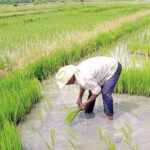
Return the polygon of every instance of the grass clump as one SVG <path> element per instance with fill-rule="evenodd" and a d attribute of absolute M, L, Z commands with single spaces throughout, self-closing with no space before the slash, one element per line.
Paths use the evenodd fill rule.
<path fill-rule="evenodd" d="M 142 54 L 146 56 L 146 57 L 150 56 L 150 32 L 149 30 L 145 33 L 143 33 L 139 36 L 134 38 L 128 45 L 129 50 L 134 53 L 141 54 L 142 56 Z"/>
<path fill-rule="evenodd" d="M 9 121 L 4 121 L 6 122 L 3 122 L 2 128 L 0 130 L 0 149 L 3 150 L 23 150 L 22 144 L 21 141 L 20 136 L 16 128 L 13 124 L 8 122 Z"/>
<path fill-rule="evenodd" d="M 115 143 L 107 136 L 109 135 L 105 135 L 107 134 L 100 128 L 98 130 L 100 139 L 107 145 L 107 149 L 110 150 L 117 150 L 116 147 Z"/>
<path fill-rule="evenodd" d="M 116 87 L 116 92 L 119 93 L 126 93 L 132 95 L 134 94 L 141 95 L 149 97 L 150 95 L 150 73 L 149 75 L 150 69 L 150 62 L 148 61 L 146 61 L 141 64 L 143 64 L 142 67 L 136 67 L 126 68 L 124 67 L 121 74 L 119 81 Z"/>
<path fill-rule="evenodd" d="M 81 108 L 74 108 L 68 112 L 65 117 L 66 118 L 64 118 L 66 123 L 71 124 L 76 116 L 78 115 L 81 110 L 79 109 Z"/>
<path fill-rule="evenodd" d="M 78 145 L 73 141 L 74 140 L 68 139 L 68 143 L 72 146 L 73 150 L 79 150 L 79 149 Z"/>
<path fill-rule="evenodd" d="M 77 135 L 69 128 L 67 128 L 65 129 L 70 136 L 75 139 L 77 139 Z"/>
<path fill-rule="evenodd" d="M 131 134 L 133 130 L 132 131 L 132 126 L 127 122 L 123 124 L 125 125 L 121 127 L 121 132 L 123 133 L 124 137 L 124 139 L 125 143 L 129 146 L 131 150 L 140 150 L 140 149 L 137 143 L 134 144 L 133 140 L 131 138 Z"/>

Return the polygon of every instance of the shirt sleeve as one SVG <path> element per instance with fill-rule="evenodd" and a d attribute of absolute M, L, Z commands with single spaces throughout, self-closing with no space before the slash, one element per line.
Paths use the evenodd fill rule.
<path fill-rule="evenodd" d="M 93 94 L 98 95 L 100 93 L 101 89 L 101 88 L 97 83 L 95 80 L 89 80 L 86 85 L 87 89 L 89 89 L 92 93 Z"/>

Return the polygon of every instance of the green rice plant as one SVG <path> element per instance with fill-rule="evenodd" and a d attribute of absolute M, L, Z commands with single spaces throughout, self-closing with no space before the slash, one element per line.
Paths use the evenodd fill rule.
<path fill-rule="evenodd" d="M 78 115 L 81 110 L 79 109 L 81 108 L 71 108 L 73 109 L 69 111 L 65 116 L 65 118 L 64 118 L 66 123 L 71 124 L 76 116 Z"/>
<path fill-rule="evenodd" d="M 44 109 L 46 113 L 46 119 L 47 121 L 50 113 L 50 109 L 52 108 L 52 106 L 49 101 L 47 101 L 44 106 Z"/>
<path fill-rule="evenodd" d="M 50 131 L 50 140 L 51 138 L 50 142 L 52 146 L 53 145 L 55 144 L 55 129 L 52 128 Z"/>
<path fill-rule="evenodd" d="M 0 69 L 4 69 L 9 62 L 8 62 L 6 58 L 1 58 L 0 56 Z"/>
<path fill-rule="evenodd" d="M 148 122 L 150 126 L 150 121 L 148 121 Z"/>
<path fill-rule="evenodd" d="M 69 128 L 65 128 L 65 129 L 70 136 L 75 139 L 77 139 L 77 135 Z"/>
<path fill-rule="evenodd" d="M 125 6 L 127 5 L 99 5 L 97 4 L 93 5 L 86 4 L 82 5 L 78 5 L 74 6 L 70 5 L 62 7 L 62 6 L 52 9 L 47 8 L 47 11 L 42 8 L 43 14 L 40 10 L 35 13 L 37 14 L 31 13 L 29 8 L 29 15 L 26 9 L 20 16 L 15 13 L 13 17 L 1 17 L 0 24 L 1 29 L 0 32 L 0 51 L 2 51 L 11 59 L 15 59 L 21 55 L 28 51 L 33 52 L 33 55 L 38 55 L 38 53 L 34 52 L 38 49 L 42 49 L 43 47 L 48 51 L 50 50 L 49 46 L 52 41 L 61 41 L 61 37 L 67 36 L 69 33 L 73 34 L 77 32 L 82 32 L 93 29 L 94 27 L 107 20 L 111 20 L 117 18 L 121 16 L 125 16 L 137 12 L 141 10 L 147 9 L 148 6 L 131 5 Z M 50 23 L 53 22 L 53 24 Z M 44 20 L 44 25 L 43 23 Z"/>
<path fill-rule="evenodd" d="M 65 105 L 62 109 L 61 107 L 60 111 L 64 112 L 69 111 L 72 109 L 72 105 L 70 104 Z"/>
<path fill-rule="evenodd" d="M 131 148 L 129 149 L 136 150 L 140 150 L 139 146 L 136 142 L 135 145 L 133 141 L 131 138 L 131 134 L 133 130 L 132 129 L 131 125 L 127 122 L 123 124 L 125 125 L 121 127 L 121 131 L 123 134 L 125 139 L 125 143 Z"/>
<path fill-rule="evenodd" d="M 31 127 L 34 133 L 37 133 L 42 139 L 42 135 L 39 129 L 35 128 L 31 123 Z"/>
<path fill-rule="evenodd" d="M 21 141 L 20 136 L 17 129 L 16 128 L 13 124 L 8 122 L 9 121 L 5 121 L 4 123 L 3 121 L 3 124 L 0 129 L 0 149 L 3 150 L 23 150 L 23 147 Z"/>
<path fill-rule="evenodd" d="M 25 80 L 23 81 L 18 79 L 16 80 L 12 80 L 15 79 L 9 76 L 8 78 L 5 78 L 5 80 L 1 81 L 0 86 L 0 92 L 1 90 L 0 97 L 0 122 L 3 122 L 3 120 L 7 120 L 12 121 L 15 123 L 18 123 L 22 116 L 29 111 L 32 104 L 35 103 L 40 95 L 39 81 L 38 83 L 37 80 Z"/>
<path fill-rule="evenodd" d="M 150 74 L 149 76 L 150 68 L 150 62 L 145 60 L 144 61 L 143 63 L 141 60 L 141 63 L 142 67 L 138 68 L 137 67 L 127 68 L 124 67 L 122 71 L 121 75 L 119 79 L 119 81 L 116 87 L 116 92 L 121 93 L 135 94 L 139 95 L 150 96 Z"/>
<path fill-rule="evenodd" d="M 78 145 L 73 141 L 74 140 L 68 139 L 68 143 L 71 145 L 74 150 L 79 150 L 79 149 Z"/>
<path fill-rule="evenodd" d="M 149 30 L 148 28 L 147 32 L 143 33 L 139 36 L 134 38 L 131 42 L 129 42 L 128 46 L 130 51 L 134 53 L 137 53 L 141 55 L 142 54 L 144 54 L 148 59 L 148 57 L 150 54 L 150 35 Z"/>
<path fill-rule="evenodd" d="M 105 135 L 107 134 L 100 128 L 99 127 L 98 131 L 100 139 L 107 145 L 107 149 L 110 150 L 116 150 L 117 149 L 115 143 L 107 136 L 109 135 Z"/>
<path fill-rule="evenodd" d="M 37 117 L 41 122 L 43 118 L 42 112 L 43 111 L 38 109 L 37 112 Z"/>
<path fill-rule="evenodd" d="M 48 150 L 52 150 L 54 148 L 52 148 L 55 143 L 55 131 L 56 130 L 52 129 L 50 131 L 50 142 L 49 142 L 45 139 L 43 137 L 44 142 L 46 145 L 48 149 Z"/>
<path fill-rule="evenodd" d="M 123 127 L 121 127 L 121 130 L 124 135 L 125 139 L 128 140 L 129 140 L 130 137 L 133 130 L 131 125 L 127 122 L 125 122 Z"/>

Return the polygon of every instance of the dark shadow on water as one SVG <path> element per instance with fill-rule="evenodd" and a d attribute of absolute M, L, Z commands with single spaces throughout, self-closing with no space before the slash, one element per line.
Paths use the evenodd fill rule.
<path fill-rule="evenodd" d="M 73 124 L 75 125 L 76 124 L 83 122 L 85 122 L 90 119 L 92 120 L 93 119 L 100 120 L 98 119 L 106 120 L 106 117 L 103 110 L 103 105 L 97 105 L 96 107 L 95 105 L 94 112 L 92 113 L 84 113 L 83 111 L 79 113 L 75 120 Z M 128 113 L 131 112 L 139 107 L 137 103 L 131 102 L 118 102 L 114 103 L 114 120 L 120 118 L 122 116 L 123 116 L 124 113 Z"/>
<path fill-rule="evenodd" d="M 127 102 L 120 102 L 116 103 L 118 102 L 114 103 L 114 118 L 116 118 L 116 119 L 121 117 L 124 113 L 129 113 L 136 109 L 140 108 L 139 107 L 137 103 L 133 102 L 125 101 Z"/>
<path fill-rule="evenodd" d="M 137 108 L 139 107 L 137 103 L 133 102 L 125 101 L 127 102 L 120 102 L 116 103 L 118 102 L 114 103 L 114 110 L 117 109 L 115 110 L 120 110 L 124 112 L 129 112 L 135 109 L 139 109 Z"/>
<path fill-rule="evenodd" d="M 78 117 L 82 118 L 91 119 L 95 117 L 95 112 L 89 113 L 81 112 Z"/>

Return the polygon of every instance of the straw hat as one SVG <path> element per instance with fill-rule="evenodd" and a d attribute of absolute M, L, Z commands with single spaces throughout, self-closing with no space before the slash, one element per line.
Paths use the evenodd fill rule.
<path fill-rule="evenodd" d="M 56 74 L 56 78 L 59 88 L 62 89 L 67 83 L 71 78 L 75 72 L 76 68 L 74 65 L 66 65 L 68 66 L 61 67 Z"/>

